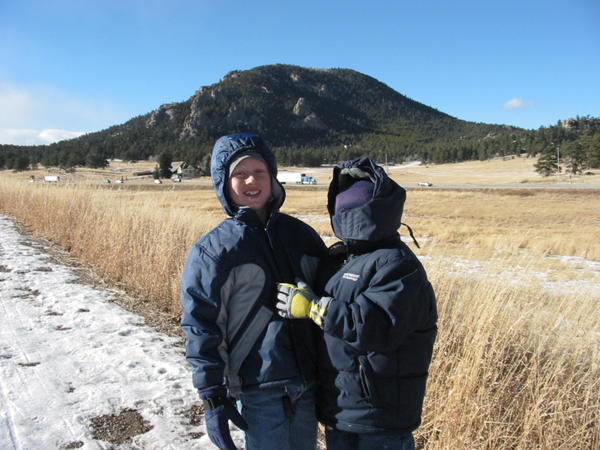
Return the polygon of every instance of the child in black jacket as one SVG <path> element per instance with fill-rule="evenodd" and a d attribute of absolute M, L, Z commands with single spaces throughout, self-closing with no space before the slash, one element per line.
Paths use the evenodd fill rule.
<path fill-rule="evenodd" d="M 324 296 L 318 296 L 304 283 L 278 285 L 278 307 L 280 315 L 289 318 L 309 317 L 323 329 L 324 337 L 319 359 L 318 419 L 325 424 L 328 449 L 369 449 L 374 448 L 407 449 L 415 448 L 412 433 L 420 424 L 427 377 L 436 333 L 437 312 L 435 294 L 422 265 L 412 251 L 402 242 L 398 233 L 406 194 L 404 189 L 388 177 L 384 170 L 366 157 L 342 163 L 335 168 L 328 194 L 328 207 L 334 232 L 343 242 L 347 255 L 347 261 L 326 283 Z"/>

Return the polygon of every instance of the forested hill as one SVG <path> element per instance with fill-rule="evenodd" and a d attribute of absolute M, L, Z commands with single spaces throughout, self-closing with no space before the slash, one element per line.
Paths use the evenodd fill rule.
<path fill-rule="evenodd" d="M 274 148 L 281 163 L 313 165 L 362 155 L 368 155 L 380 161 L 385 159 L 398 161 L 409 158 L 440 162 L 487 158 L 496 154 L 528 152 L 534 154 L 543 148 L 529 132 L 512 127 L 463 121 L 406 97 L 371 77 L 349 69 L 314 69 L 288 65 L 270 65 L 226 74 L 220 82 L 202 87 L 187 101 L 162 105 L 152 112 L 102 131 L 47 146 L 18 147 L 19 155 L 26 154 L 29 162 L 53 166 L 91 165 L 106 158 L 137 160 L 167 152 L 175 159 L 197 164 L 210 150 L 216 138 L 224 134 L 245 131 L 260 133 Z M 1 146 L 4 160 L 15 155 L 16 147 Z"/>

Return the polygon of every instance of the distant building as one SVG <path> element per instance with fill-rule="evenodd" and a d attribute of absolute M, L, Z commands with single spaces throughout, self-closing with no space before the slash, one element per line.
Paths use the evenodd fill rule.
<path fill-rule="evenodd" d="M 184 161 L 182 162 L 173 162 L 172 164 L 171 171 L 174 175 L 178 175 L 182 178 L 193 178 L 198 176 L 198 170 L 194 167 L 188 164 L 188 163 Z"/>

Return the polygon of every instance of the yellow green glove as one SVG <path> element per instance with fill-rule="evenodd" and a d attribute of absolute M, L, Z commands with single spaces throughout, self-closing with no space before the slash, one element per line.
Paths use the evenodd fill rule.
<path fill-rule="evenodd" d="M 297 285 L 286 283 L 277 283 L 277 307 L 279 315 L 285 318 L 299 319 L 306 318 L 310 318 L 319 326 L 323 329 L 323 323 L 329 304 L 332 299 L 331 297 L 321 297 L 315 294 L 306 283 L 299 281 Z"/>

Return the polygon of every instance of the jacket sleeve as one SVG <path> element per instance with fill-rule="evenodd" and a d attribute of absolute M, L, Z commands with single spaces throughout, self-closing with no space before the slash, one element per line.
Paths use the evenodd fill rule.
<path fill-rule="evenodd" d="M 408 335 L 413 332 L 429 330 L 436 325 L 437 317 L 434 292 L 424 270 L 418 261 L 404 261 L 399 257 L 376 264 L 366 287 L 352 299 L 345 299 L 340 296 L 336 298 L 336 292 L 327 312 L 324 327 L 324 332 L 341 339 L 360 353 L 374 352 L 383 353 L 394 351 L 402 345 Z"/>
<path fill-rule="evenodd" d="M 182 273 L 181 286 L 181 305 L 182 309 L 181 326 L 186 338 L 186 357 L 192 368 L 194 385 L 199 391 L 202 397 L 202 390 L 209 390 L 224 384 L 225 362 L 219 350 L 224 338 L 223 333 L 218 324 L 219 316 L 224 313 L 221 309 L 221 304 L 217 262 L 197 243 L 192 247 Z"/>

